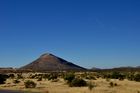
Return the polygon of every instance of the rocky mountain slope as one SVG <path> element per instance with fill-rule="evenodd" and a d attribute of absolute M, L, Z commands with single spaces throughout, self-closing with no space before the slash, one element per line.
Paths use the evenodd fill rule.
<path fill-rule="evenodd" d="M 82 71 L 87 69 L 84 68 L 79 66 L 65 60 L 52 54 L 47 53 L 42 55 L 38 58 L 38 59 L 29 64 L 22 67 L 19 69 L 27 69 L 25 70 L 29 69 L 27 70 L 38 71 L 42 71 L 40 72 L 45 71 Z"/>

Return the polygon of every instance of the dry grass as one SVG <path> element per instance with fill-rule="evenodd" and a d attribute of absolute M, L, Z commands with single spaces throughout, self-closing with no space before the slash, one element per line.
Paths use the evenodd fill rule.
<path fill-rule="evenodd" d="M 37 79 L 31 79 L 37 83 L 37 88 L 31 89 L 26 89 L 24 86 L 24 81 L 27 81 L 25 80 L 21 80 L 23 79 L 19 80 L 22 81 L 18 84 L 14 84 L 12 79 L 8 79 L 4 85 L 0 85 L 0 89 L 17 90 L 29 91 L 43 93 L 140 93 L 137 91 L 140 91 L 140 82 L 130 81 L 126 80 L 122 81 L 116 80 L 109 80 L 111 81 L 118 84 L 118 86 L 112 87 L 110 87 L 109 82 L 104 79 L 99 79 L 91 81 L 91 82 L 95 82 L 97 86 L 90 91 L 88 88 L 89 87 L 69 87 L 65 82 L 63 79 L 59 79 L 59 81 L 57 82 L 52 82 L 47 80 L 37 81 Z"/>

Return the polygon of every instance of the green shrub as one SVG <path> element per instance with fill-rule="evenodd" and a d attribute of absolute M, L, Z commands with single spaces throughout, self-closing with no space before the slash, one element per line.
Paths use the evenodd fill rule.
<path fill-rule="evenodd" d="M 75 75 L 73 73 L 69 73 L 64 76 L 64 80 L 68 81 L 66 82 L 68 83 L 73 82 L 71 81 L 75 79 Z"/>
<path fill-rule="evenodd" d="M 72 87 L 78 87 L 87 86 L 87 84 L 85 80 L 76 78 L 72 80 L 73 81 L 69 83 L 69 86 Z"/>
<path fill-rule="evenodd" d="M 109 83 L 110 87 L 118 86 L 118 84 L 116 83 L 111 82 Z"/>
<path fill-rule="evenodd" d="M 120 72 L 112 72 L 110 73 L 103 73 L 103 78 L 107 78 L 114 79 L 124 80 L 126 77 L 126 75 Z"/>
<path fill-rule="evenodd" d="M 140 82 L 140 74 L 136 74 L 134 77 L 134 80 L 138 82 Z"/>
<path fill-rule="evenodd" d="M 56 79 L 52 80 L 52 82 L 58 82 L 59 80 L 60 79 Z"/>
<path fill-rule="evenodd" d="M 96 80 L 97 79 L 93 76 L 89 75 L 90 76 L 86 76 L 86 79 L 92 80 Z"/>
<path fill-rule="evenodd" d="M 6 79 L 8 78 L 7 75 L 1 74 L 0 75 L 0 84 L 5 84 Z"/>
<path fill-rule="evenodd" d="M 112 72 L 112 73 L 110 77 L 110 78 L 115 79 L 124 80 L 125 77 L 126 76 L 119 72 Z"/>
<path fill-rule="evenodd" d="M 127 79 L 131 81 L 134 80 L 134 74 L 129 74 L 127 77 Z"/>
<path fill-rule="evenodd" d="M 33 81 L 29 80 L 25 82 L 24 81 L 25 88 L 35 88 L 36 87 L 36 83 Z"/>
<path fill-rule="evenodd" d="M 38 77 L 37 81 L 42 81 L 42 77 Z"/>
<path fill-rule="evenodd" d="M 12 83 L 17 84 L 21 82 L 17 79 L 16 79 L 12 81 L 14 82 Z"/>
<path fill-rule="evenodd" d="M 9 78 L 14 79 L 15 77 L 15 75 L 13 74 L 9 74 Z"/>
<path fill-rule="evenodd" d="M 23 79 L 23 78 L 22 74 L 17 74 L 17 79 Z"/>
<path fill-rule="evenodd" d="M 111 82 L 109 83 L 110 87 L 113 87 L 115 85 L 113 84 L 115 83 Z"/>
<path fill-rule="evenodd" d="M 48 78 L 48 80 L 54 80 L 58 78 L 59 77 L 55 74 L 50 74 Z"/>
<path fill-rule="evenodd" d="M 118 84 L 116 83 L 114 83 L 114 86 L 118 86 Z"/>
<path fill-rule="evenodd" d="M 49 78 L 51 76 L 48 74 L 43 74 L 43 76 L 42 76 L 45 80 Z"/>

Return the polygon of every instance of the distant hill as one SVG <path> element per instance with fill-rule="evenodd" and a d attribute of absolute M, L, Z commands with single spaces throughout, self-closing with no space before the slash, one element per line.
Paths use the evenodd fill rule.
<path fill-rule="evenodd" d="M 135 67 L 138 68 L 140 68 L 140 66 Z"/>
<path fill-rule="evenodd" d="M 140 66 L 134 67 L 129 66 L 125 67 L 119 67 L 107 69 L 102 69 L 102 71 L 117 71 L 130 72 L 140 71 Z"/>
<path fill-rule="evenodd" d="M 102 70 L 100 68 L 92 67 L 92 68 L 88 70 L 93 71 Z"/>
<path fill-rule="evenodd" d="M 4 67 L 6 68 L 0 67 L 0 73 L 3 73 L 14 72 L 16 71 L 16 69 L 11 67 Z"/>
<path fill-rule="evenodd" d="M 24 66 L 18 69 L 21 70 L 29 70 L 42 72 L 43 71 L 83 71 L 87 69 L 84 68 L 79 66 L 65 60 L 52 54 L 47 53 L 42 55 L 38 58 L 38 59 L 32 62 L 31 63 Z"/>

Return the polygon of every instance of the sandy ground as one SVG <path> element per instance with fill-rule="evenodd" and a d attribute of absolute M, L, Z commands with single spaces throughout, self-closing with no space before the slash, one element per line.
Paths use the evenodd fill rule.
<path fill-rule="evenodd" d="M 93 82 L 96 84 L 96 85 L 97 86 L 90 91 L 88 88 L 89 87 L 69 87 L 65 82 L 63 79 L 59 79 L 59 81 L 58 82 L 54 82 L 46 80 L 38 81 L 35 79 L 31 79 L 37 83 L 37 87 L 32 89 L 26 89 L 24 86 L 24 81 L 27 81 L 25 80 L 19 80 L 22 82 L 18 84 L 13 84 L 12 81 L 14 80 L 10 79 L 6 81 L 6 84 L 2 85 L 0 85 L 0 91 L 1 89 L 16 90 L 20 90 L 24 91 L 28 93 L 32 92 L 47 93 L 140 93 L 139 90 L 140 92 L 140 82 L 130 81 L 126 80 L 122 81 L 116 80 L 109 80 L 118 84 L 118 86 L 112 87 L 110 87 L 109 82 L 104 79 L 100 79 L 90 81 Z"/>

